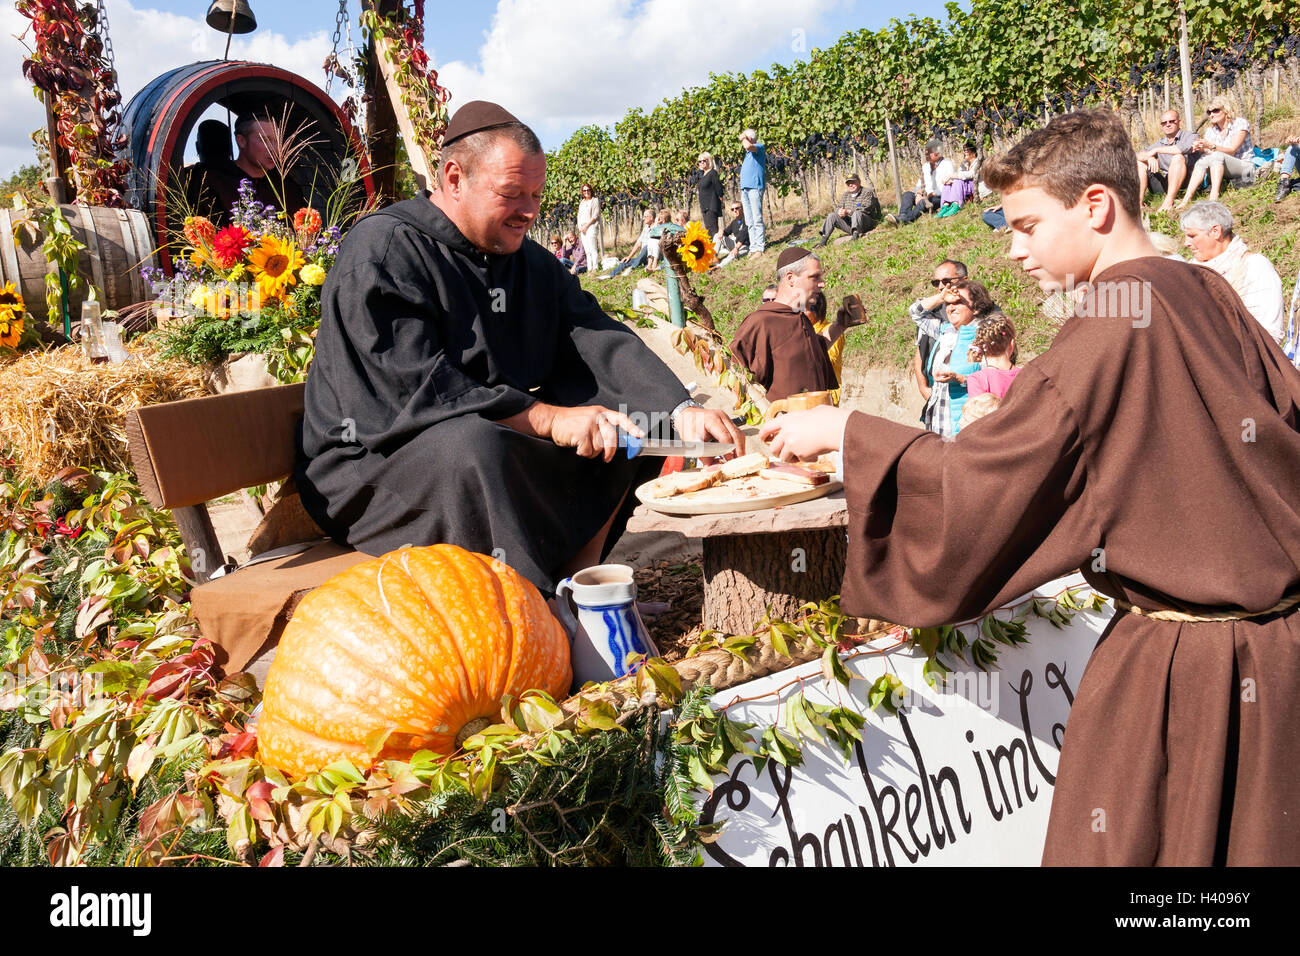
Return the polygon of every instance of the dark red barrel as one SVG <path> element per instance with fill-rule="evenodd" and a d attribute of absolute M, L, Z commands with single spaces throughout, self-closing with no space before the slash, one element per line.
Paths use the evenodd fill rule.
<path fill-rule="evenodd" d="M 167 248 L 167 194 L 178 187 L 185 147 L 196 124 L 208 108 L 217 103 L 235 114 L 257 111 L 278 120 L 284 115 L 290 128 L 307 128 L 312 142 L 296 168 L 287 172 L 307 196 L 315 192 L 314 204 L 323 208 L 322 184 L 354 157 L 360 174 L 350 202 L 359 205 L 372 197 L 374 188 L 363 145 L 343 111 L 318 87 L 302 77 L 274 66 L 243 61 L 208 61 L 180 67 L 155 78 L 130 100 L 123 115 L 123 125 L 128 134 L 127 152 L 132 165 L 129 183 L 129 203 L 145 212 L 153 224 L 164 268 L 171 269 Z"/>

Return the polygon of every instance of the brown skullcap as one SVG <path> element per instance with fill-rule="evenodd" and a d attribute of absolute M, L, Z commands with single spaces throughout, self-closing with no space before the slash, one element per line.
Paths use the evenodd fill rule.
<path fill-rule="evenodd" d="M 520 122 L 516 117 L 497 104 L 486 101 L 475 100 L 465 103 L 451 118 L 447 125 L 442 144 L 444 148 L 457 140 L 478 132 Z"/>
<path fill-rule="evenodd" d="M 777 269 L 778 271 L 801 260 L 810 254 L 809 250 L 805 248 L 797 246 L 791 246 L 781 251 L 777 259 Z"/>

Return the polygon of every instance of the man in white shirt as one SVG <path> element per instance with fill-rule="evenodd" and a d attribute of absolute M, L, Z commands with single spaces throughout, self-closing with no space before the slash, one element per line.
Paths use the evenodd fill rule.
<path fill-rule="evenodd" d="M 1185 245 L 1193 250 L 1196 263 L 1220 273 L 1238 294 L 1244 305 L 1275 341 L 1281 344 L 1286 333 L 1283 293 L 1281 278 L 1269 259 L 1261 254 L 1250 252 L 1241 238 L 1234 235 L 1232 212 L 1220 202 L 1200 201 L 1181 217 L 1180 224 L 1185 234 Z"/>
<path fill-rule="evenodd" d="M 658 251 L 658 242 L 650 237 L 650 231 L 656 221 L 656 213 L 654 209 L 646 209 L 643 213 L 643 229 L 628 256 L 619 262 L 612 272 L 596 277 L 600 280 L 612 279 L 626 270 L 640 266 L 648 266 L 652 255 L 657 257 Z"/>
<path fill-rule="evenodd" d="M 941 205 L 941 194 L 943 187 L 955 177 L 956 171 L 953 163 L 942 155 L 942 143 L 936 139 L 926 144 L 926 160 L 921 169 L 921 177 L 911 191 L 902 194 L 899 214 L 888 214 L 885 220 L 895 225 L 913 222 L 924 212 L 937 212 Z"/>

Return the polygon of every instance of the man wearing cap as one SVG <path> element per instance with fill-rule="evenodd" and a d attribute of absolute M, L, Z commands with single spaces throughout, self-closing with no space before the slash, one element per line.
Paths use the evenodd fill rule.
<path fill-rule="evenodd" d="M 753 373 L 754 381 L 763 386 L 770 401 L 776 401 L 801 392 L 831 390 L 839 387 L 834 367 L 828 354 L 829 348 L 848 328 L 841 315 L 819 334 L 804 314 L 809 302 L 825 286 L 820 259 L 817 255 L 802 247 L 788 247 L 781 252 L 777 261 L 775 298 L 762 304 L 741 323 L 731 345 L 732 354 Z"/>
<path fill-rule="evenodd" d="M 742 451 L 744 438 L 724 414 L 695 406 L 670 370 L 628 329 L 608 317 L 558 260 L 526 235 L 537 216 L 545 182 L 546 160 L 534 132 L 498 105 L 475 100 L 459 109 L 447 127 L 435 190 L 368 215 L 349 232 L 322 291 L 322 319 L 307 385 L 297 474 L 303 505 L 328 534 L 368 554 L 381 554 L 408 544 L 450 543 L 501 559 L 549 594 L 563 576 L 603 558 L 620 533 L 634 502 L 629 489 L 657 473 L 661 460 L 628 458 L 618 446 L 618 429 L 654 437 L 735 442 Z"/>
<path fill-rule="evenodd" d="M 823 224 L 820 242 L 815 246 L 819 248 L 826 245 L 833 231 L 837 228 L 850 234 L 855 240 L 875 227 L 877 219 L 871 208 L 880 209 L 873 190 L 864 189 L 856 172 L 849 175 L 846 181 L 846 190 L 841 197 L 839 206 L 828 215 Z"/>
<path fill-rule="evenodd" d="M 913 222 L 924 212 L 937 212 L 942 205 L 941 198 L 942 189 L 956 176 L 954 164 L 942 155 L 942 143 L 936 139 L 926 143 L 926 158 L 922 166 L 921 177 L 911 192 L 904 192 L 900 200 L 900 210 L 898 214 L 888 214 L 884 219 L 894 225 Z"/>

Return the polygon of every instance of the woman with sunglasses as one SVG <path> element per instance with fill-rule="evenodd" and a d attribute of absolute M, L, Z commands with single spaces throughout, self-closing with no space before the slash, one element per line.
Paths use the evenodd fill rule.
<path fill-rule="evenodd" d="M 701 175 L 698 185 L 698 197 L 701 209 L 702 221 L 711 236 L 716 235 L 723 208 L 723 186 L 716 168 L 716 163 L 710 153 L 702 152 L 697 159 L 697 166 Z"/>
<path fill-rule="evenodd" d="M 600 204 L 594 193 L 594 187 L 589 183 L 584 183 L 581 187 L 581 199 L 578 212 L 578 227 L 580 240 L 584 250 L 588 270 L 594 273 L 599 268 L 600 258 Z"/>
<path fill-rule="evenodd" d="M 1234 116 L 1225 98 L 1216 98 L 1206 110 L 1210 121 L 1203 136 L 1196 141 L 1195 148 L 1202 154 L 1191 170 L 1186 191 L 1178 206 L 1179 211 L 1186 209 L 1208 171 L 1210 178 L 1209 201 L 1217 201 L 1226 174 L 1232 184 L 1243 186 L 1253 184 L 1255 180 L 1255 167 L 1253 161 L 1253 144 L 1248 121 L 1244 118 Z"/>

